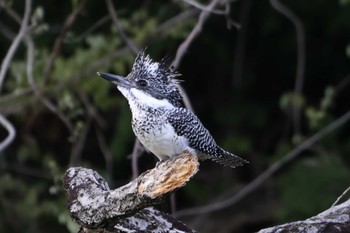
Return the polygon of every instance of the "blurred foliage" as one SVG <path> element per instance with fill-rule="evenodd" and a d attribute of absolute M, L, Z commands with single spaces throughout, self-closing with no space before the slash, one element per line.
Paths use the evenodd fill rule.
<path fill-rule="evenodd" d="M 182 60 L 179 70 L 183 75 L 183 86 L 190 98 L 196 113 L 222 147 L 246 158 L 251 164 L 234 170 L 222 167 L 208 161 L 202 163 L 201 170 L 189 184 L 178 192 L 176 197 L 178 209 L 207 204 L 214 199 L 227 197 L 260 174 L 271 164 L 284 156 L 297 145 L 323 128 L 349 110 L 350 10 L 349 0 L 329 1 L 282 1 L 303 21 L 306 41 L 306 70 L 302 93 L 297 95 L 294 91 L 297 50 L 294 26 L 286 18 L 274 10 L 268 1 L 241 0 L 230 2 L 231 10 L 229 17 L 242 25 L 241 29 L 227 29 L 227 17 L 220 15 L 211 15 L 199 37 L 195 39 Z M 105 177 L 111 178 L 111 187 L 117 187 L 129 181 L 132 175 L 130 157 L 134 141 L 130 123 L 131 114 L 126 101 L 114 86 L 95 75 L 99 71 L 127 75 L 136 56 L 127 46 L 108 14 L 105 2 L 87 1 L 70 27 L 61 35 L 66 19 L 85 1 L 33 1 L 30 35 L 34 42 L 34 59 L 33 74 L 36 94 L 31 88 L 27 73 L 28 55 L 26 42 L 21 44 L 12 61 L 0 97 L 0 111 L 14 124 L 17 131 L 16 139 L 10 147 L 0 153 L 0 232 L 77 232 L 77 226 L 68 215 L 61 179 L 68 166 L 86 166 L 97 170 Z M 250 232 L 243 229 L 257 229 L 270 225 L 309 217 L 329 207 L 349 184 L 350 149 L 349 124 L 323 139 L 282 170 L 266 184 L 236 206 L 214 213 L 210 221 L 203 221 L 194 226 L 201 232 L 215 232 L 219 226 L 222 232 Z M 114 1 L 120 23 L 129 39 L 139 48 L 147 47 L 147 52 L 157 61 L 166 55 L 175 56 L 178 46 L 189 34 L 196 22 L 199 11 L 181 1 Z M 0 7 L 0 55 L 4 57 L 20 26 L 13 15 L 22 16 L 24 9 L 23 0 L 4 0 Z M 137 160 L 141 172 L 155 165 L 155 156 L 145 153 Z M 301 111 L 301 131 L 294 133 L 292 111 L 297 106 Z M 251 216 L 271 214 L 263 220 L 239 218 L 241 212 Z M 217 224 L 215 217 L 226 222 L 238 221 L 234 228 Z M 63 36 L 57 54 L 53 52 L 59 36 Z M 49 110 L 43 97 L 57 108 L 55 112 Z M 185 220 L 190 226 L 199 220 L 192 216 Z M 71 125 L 71 130 L 56 113 L 61 113 Z M 1 128 L 0 140 L 7 135 Z M 158 207 L 167 210 L 167 203 Z"/>

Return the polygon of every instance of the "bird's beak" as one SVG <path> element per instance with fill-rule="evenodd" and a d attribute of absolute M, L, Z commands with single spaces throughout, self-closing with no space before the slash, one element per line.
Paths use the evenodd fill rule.
<path fill-rule="evenodd" d="M 129 79 L 128 79 L 124 77 L 108 73 L 101 72 L 97 72 L 97 76 L 98 75 L 103 78 L 109 81 L 110 81 L 114 84 L 121 87 L 130 88 L 133 86 Z"/>

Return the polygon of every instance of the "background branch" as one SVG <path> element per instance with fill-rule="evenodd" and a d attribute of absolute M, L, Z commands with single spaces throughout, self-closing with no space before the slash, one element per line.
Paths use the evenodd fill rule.
<path fill-rule="evenodd" d="M 139 157 L 145 150 L 143 146 L 137 138 L 135 138 L 134 144 L 131 156 L 131 161 L 132 175 L 132 179 L 137 179 L 135 178 L 139 175 L 138 160 Z"/>
<path fill-rule="evenodd" d="M 1 113 L 0 116 L 0 124 L 7 130 L 8 134 L 6 138 L 1 142 L 0 143 L 0 152 L 2 151 L 8 146 L 12 143 L 15 138 L 16 134 L 16 131 L 14 127 L 11 123 L 11 122 L 6 119 Z"/>
<path fill-rule="evenodd" d="M 237 31 L 237 38 L 235 44 L 234 56 L 233 67 L 233 83 L 232 81 L 233 86 L 237 88 L 241 86 L 245 60 L 246 46 L 246 44 L 247 40 L 246 40 L 249 29 L 248 27 L 249 21 L 251 4 L 251 0 L 244 0 L 240 9 L 239 25 L 240 24 L 241 25 L 240 30 Z"/>
<path fill-rule="evenodd" d="M 200 34 L 204 25 L 204 24 L 210 15 L 210 12 L 219 4 L 220 0 L 212 0 L 201 13 L 195 26 L 184 41 L 181 43 L 177 50 L 175 59 L 174 60 L 172 64 L 177 69 L 183 57 L 196 37 Z"/>
<path fill-rule="evenodd" d="M 6 54 L 6 55 L 2 62 L 0 70 L 0 94 L 3 84 L 3 83 L 12 59 L 16 51 L 28 28 L 30 13 L 31 15 L 31 4 L 32 4 L 31 0 L 26 0 L 25 3 L 25 7 L 23 19 L 21 22 L 21 25 L 19 31 Z M 12 124 L 2 115 L 0 113 L 0 124 L 8 131 L 8 135 L 0 144 L 0 151 L 4 150 L 7 146 L 11 144 L 14 139 L 16 135 L 16 131 Z"/>
<path fill-rule="evenodd" d="M 27 74 L 28 82 L 33 91 L 35 95 L 44 105 L 47 108 L 53 113 L 58 116 L 59 119 L 63 122 L 70 132 L 72 134 L 73 134 L 74 128 L 73 124 L 70 121 L 66 115 L 47 98 L 42 94 L 41 88 L 36 85 L 34 79 L 33 75 L 34 59 L 34 44 L 30 34 L 29 33 L 26 37 L 27 53 Z"/>
<path fill-rule="evenodd" d="M 104 156 L 106 169 L 108 174 L 107 181 L 111 182 L 112 181 L 113 169 L 113 155 L 108 147 L 105 136 L 104 136 L 99 127 L 95 126 L 95 130 L 97 138 L 98 144 L 103 155 Z"/>
<path fill-rule="evenodd" d="M 69 29 L 74 23 L 77 18 L 77 17 L 83 9 L 86 3 L 86 0 L 81 0 L 76 8 L 66 19 L 62 27 L 61 31 L 59 35 L 55 40 L 53 47 L 46 66 L 43 73 L 44 80 L 47 81 L 48 77 L 50 74 L 53 68 L 54 62 L 57 57 L 58 56 L 61 49 L 62 44 L 64 41 L 65 35 Z"/>
<path fill-rule="evenodd" d="M 90 27 L 85 31 L 79 35 L 74 38 L 67 38 L 67 36 L 64 40 L 64 43 L 76 43 L 80 42 L 84 39 L 90 34 L 98 28 L 102 26 L 102 25 L 106 23 L 111 19 L 110 15 L 105 15 L 107 16 L 104 16 L 100 19 L 97 21 Z"/>
<path fill-rule="evenodd" d="M 18 33 L 11 45 L 1 65 L 0 74 L 0 94 L 6 74 L 12 59 L 19 45 L 19 44 L 24 37 L 26 32 L 27 32 L 29 22 L 29 18 L 31 13 L 31 7 L 32 1 L 30 0 L 26 0 L 25 3 L 25 9 L 23 19 L 21 22 L 21 25 Z"/>
<path fill-rule="evenodd" d="M 197 8 L 202 11 L 206 11 L 213 14 L 224 15 L 226 14 L 226 12 L 222 10 L 211 9 L 211 10 L 207 8 L 207 7 L 196 1 L 192 0 L 182 0 L 185 2 Z"/>
<path fill-rule="evenodd" d="M 278 0 L 270 0 L 271 5 L 273 6 L 275 10 L 279 12 L 292 22 L 295 27 L 296 31 L 297 51 L 297 55 L 296 74 L 294 92 L 296 96 L 295 97 L 299 98 L 302 94 L 303 85 L 304 81 L 305 65 L 306 60 L 305 43 L 305 35 L 302 22 L 301 21 L 296 14 L 284 5 Z M 300 103 L 296 103 L 294 99 L 293 104 L 293 110 L 292 114 L 293 118 L 294 133 L 300 134 L 301 126 L 301 115 L 300 117 L 301 108 Z"/>
<path fill-rule="evenodd" d="M 114 8 L 113 4 L 111 0 L 106 0 L 107 9 L 114 23 L 122 38 L 126 44 L 131 50 L 134 54 L 138 54 L 139 50 L 135 45 L 130 38 L 128 38 L 124 31 L 124 30 L 117 16 L 117 14 Z"/>

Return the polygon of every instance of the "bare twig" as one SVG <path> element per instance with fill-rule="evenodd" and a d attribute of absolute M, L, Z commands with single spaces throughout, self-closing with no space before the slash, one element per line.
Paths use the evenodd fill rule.
<path fill-rule="evenodd" d="M 28 81 L 36 97 L 53 113 L 57 115 L 60 120 L 64 123 L 70 132 L 71 133 L 73 133 L 74 128 L 72 124 L 68 118 L 48 99 L 43 95 L 41 89 L 35 84 L 33 75 L 34 59 L 34 44 L 32 39 L 29 33 L 26 37 L 27 51 L 27 75 Z"/>
<path fill-rule="evenodd" d="M 207 9 L 207 7 L 196 1 L 192 0 L 182 0 L 185 2 L 199 9 L 199 10 L 208 12 L 213 14 L 224 15 L 226 14 L 226 11 L 221 10 L 211 9 L 212 10 Z"/>
<path fill-rule="evenodd" d="M 248 30 L 248 26 L 250 13 L 251 4 L 251 0 L 246 0 L 242 2 L 242 5 L 240 9 L 240 13 L 239 22 L 242 27 L 237 33 L 237 39 L 235 45 L 234 59 L 233 66 L 233 86 L 236 87 L 240 86 L 240 85 L 242 81 L 242 76 L 244 67 L 245 57 L 246 38 Z"/>
<path fill-rule="evenodd" d="M 47 65 L 44 70 L 43 75 L 45 82 L 50 74 L 53 67 L 54 62 L 58 55 L 61 49 L 61 47 L 65 37 L 65 35 L 68 30 L 73 24 L 75 21 L 77 17 L 84 7 L 87 0 L 83 0 L 78 2 L 80 3 L 76 8 L 66 19 L 59 35 L 56 39 L 53 46 L 52 51 L 49 57 Z"/>
<path fill-rule="evenodd" d="M 1 65 L 0 76 L 0 91 L 1 93 L 2 86 L 8 69 L 11 61 L 17 49 L 27 30 L 31 11 L 31 4 L 32 4 L 31 0 L 26 0 L 24 14 L 19 31 L 11 45 Z M 12 143 L 16 135 L 16 131 L 12 124 L 2 115 L 0 113 L 0 124 L 8 131 L 8 135 L 0 144 L 0 151 L 4 150 L 6 147 Z"/>
<path fill-rule="evenodd" d="M 275 8 L 275 10 L 279 12 L 291 21 L 294 25 L 296 30 L 297 48 L 297 55 L 296 76 L 295 83 L 294 92 L 296 96 L 300 96 L 302 93 L 304 79 L 306 55 L 305 50 L 305 35 L 303 25 L 301 21 L 296 14 L 284 5 L 278 0 L 270 0 L 271 5 Z M 298 103 L 293 103 L 293 121 L 294 129 L 295 133 L 300 134 L 300 122 L 301 118 L 300 114 L 301 108 Z"/>
<path fill-rule="evenodd" d="M 179 24 L 184 24 L 185 21 L 189 18 L 191 18 L 195 16 L 199 13 L 197 9 L 191 9 L 180 13 L 172 18 L 164 22 L 158 26 L 157 27 L 151 38 L 154 38 L 159 39 L 159 36 L 167 33 L 173 29 Z M 145 40 L 148 41 L 149 39 Z"/>
<path fill-rule="evenodd" d="M 350 185 L 337 199 L 332 205 L 331 207 L 332 207 L 338 204 L 341 199 L 348 193 L 349 193 L 350 189 Z"/>
<path fill-rule="evenodd" d="M 86 109 L 88 114 L 90 118 L 94 119 L 99 126 L 104 129 L 106 127 L 106 123 L 102 116 L 99 114 L 97 109 L 96 108 L 90 101 L 87 94 L 85 92 L 81 91 L 78 92 L 79 96 L 83 103 L 85 108 Z"/>
<path fill-rule="evenodd" d="M 208 18 L 210 14 L 211 11 L 219 4 L 220 0 L 213 0 L 209 5 L 204 8 L 207 10 L 203 10 L 199 16 L 197 23 L 185 40 L 182 43 L 179 47 L 177 51 L 176 56 L 172 64 L 177 69 L 183 57 L 187 51 L 189 47 L 194 40 L 200 33 L 205 22 Z M 186 108 L 193 112 L 194 112 L 193 108 L 186 93 L 183 88 L 179 84 L 178 86 L 179 88 L 182 94 L 182 95 Z"/>
<path fill-rule="evenodd" d="M 16 37 L 12 43 L 1 65 L 0 76 L 0 91 L 1 93 L 2 86 L 8 69 L 11 61 L 17 49 L 27 30 L 31 11 L 31 7 L 32 1 L 30 0 L 26 0 L 25 5 L 25 9 L 23 19 L 21 23 L 20 29 Z"/>
<path fill-rule="evenodd" d="M 53 175 L 48 171 L 43 170 L 32 167 L 29 165 L 27 166 L 23 164 L 19 163 L 3 163 L 1 164 L 0 165 L 0 171 L 13 172 L 22 175 L 26 177 L 30 176 L 34 177 L 48 180 L 52 181 L 53 177 Z"/>
<path fill-rule="evenodd" d="M 16 135 L 16 131 L 13 125 L 1 114 L 0 115 L 0 124 L 8 131 L 8 135 L 0 144 L 0 152 L 2 151 L 8 146 L 12 143 Z"/>
<path fill-rule="evenodd" d="M 66 38 L 64 39 L 64 43 L 75 43 L 79 42 L 84 39 L 84 38 L 95 30 L 102 25 L 109 21 L 111 17 L 109 16 L 111 15 L 106 15 L 97 21 L 92 25 L 85 31 L 79 35 L 74 38 Z"/>
<path fill-rule="evenodd" d="M 183 88 L 180 84 L 177 84 L 178 87 L 180 91 L 181 95 L 182 96 L 185 107 L 194 113 L 195 113 L 195 112 L 190 100 L 189 99 L 189 98 L 187 94 Z"/>
<path fill-rule="evenodd" d="M 117 16 L 117 14 L 114 8 L 113 4 L 111 0 L 105 0 L 109 13 L 114 23 L 122 38 L 126 44 L 131 50 L 134 54 L 138 54 L 139 50 L 131 40 L 125 33 L 123 28 Z"/>
<path fill-rule="evenodd" d="M 7 28 L 7 25 L 1 21 L 0 22 L 0 31 L 4 37 L 10 41 L 13 41 L 15 39 L 16 35 L 8 26 Z"/>
<path fill-rule="evenodd" d="M 174 215 L 177 217 L 183 217 L 193 215 L 203 214 L 223 209 L 232 206 L 262 185 L 262 184 L 276 172 L 292 160 L 296 158 L 300 153 L 309 148 L 317 142 L 338 128 L 346 123 L 350 120 L 350 110 L 343 115 L 315 134 L 311 137 L 306 140 L 291 151 L 282 158 L 274 163 L 266 170 L 251 182 L 242 189 L 235 195 L 225 200 L 209 204 L 205 206 L 191 208 L 179 211 Z"/>
<path fill-rule="evenodd" d="M 113 156 L 111 152 L 108 147 L 107 142 L 106 144 L 106 139 L 101 131 L 101 129 L 100 128 L 96 126 L 95 128 L 96 136 L 97 136 L 98 144 L 103 155 L 105 160 L 106 168 L 108 175 L 108 180 L 111 181 L 113 174 Z"/>
<path fill-rule="evenodd" d="M 350 84 L 350 74 L 347 74 L 336 86 L 335 84 L 334 91 L 334 96 L 336 96 L 344 90 L 346 90 L 347 86 L 349 86 Z"/>
<path fill-rule="evenodd" d="M 233 25 L 236 29 L 241 29 L 241 24 L 231 19 L 230 15 L 231 11 L 231 2 L 228 0 L 225 3 L 225 14 L 227 26 L 227 29 L 231 29 Z M 245 1 L 242 3 L 245 4 Z"/>
<path fill-rule="evenodd" d="M 88 119 L 85 121 L 83 129 L 80 131 L 78 137 L 77 135 L 77 140 L 74 140 L 72 147 L 69 163 L 69 167 L 70 166 L 76 165 L 79 160 L 80 160 L 82 152 L 83 151 L 87 136 L 91 126 L 92 120 L 89 116 Z"/>
<path fill-rule="evenodd" d="M 16 112 L 20 109 L 23 104 L 24 103 L 20 101 L 16 101 L 22 99 L 32 94 L 32 92 L 31 88 L 23 88 L 25 89 L 21 89 L 15 92 L 8 93 L 5 95 L 0 96 L 0 112 L 4 115 L 8 115 L 12 114 Z"/>
<path fill-rule="evenodd" d="M 9 7 L 3 6 L 2 5 L 1 3 L 1 5 L 5 11 L 17 24 L 18 22 L 18 25 L 21 25 L 22 21 L 21 17 L 17 14 L 18 13 Z"/>
<path fill-rule="evenodd" d="M 79 92 L 80 99 L 81 99 L 87 111 L 89 118 L 90 119 L 94 119 L 96 122 L 95 131 L 98 143 L 98 144 L 103 155 L 105 160 L 106 168 L 108 175 L 108 181 L 111 181 L 112 176 L 113 172 L 113 163 L 112 158 L 113 158 L 112 154 L 107 145 L 106 140 L 102 132 L 101 133 L 101 128 L 105 128 L 106 124 L 103 118 L 99 115 L 97 110 L 93 104 L 89 101 L 87 94 L 83 92 Z"/>
<path fill-rule="evenodd" d="M 136 178 L 139 174 L 138 163 L 138 159 L 140 155 L 144 152 L 144 148 L 143 146 L 137 138 L 135 138 L 135 140 L 133 150 L 131 155 L 131 159 L 132 163 L 131 162 L 132 170 L 132 179 L 136 179 Z"/>
<path fill-rule="evenodd" d="M 176 56 L 172 64 L 177 69 L 183 57 L 187 51 L 189 47 L 194 40 L 200 33 L 206 20 L 207 20 L 210 14 L 209 12 L 213 10 L 219 3 L 222 0 L 212 0 L 208 6 L 206 6 L 206 11 L 202 11 L 198 19 L 197 23 L 188 36 L 185 40 L 179 47 L 177 51 Z"/>

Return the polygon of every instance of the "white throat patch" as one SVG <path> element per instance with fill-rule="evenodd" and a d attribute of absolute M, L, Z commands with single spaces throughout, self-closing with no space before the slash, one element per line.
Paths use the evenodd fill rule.
<path fill-rule="evenodd" d="M 142 106 L 145 106 L 153 108 L 162 108 L 160 107 L 169 108 L 174 108 L 174 107 L 168 100 L 164 99 L 160 100 L 152 97 L 145 93 L 135 88 L 127 89 L 123 87 L 118 86 L 118 90 L 127 98 L 130 105 L 134 105 L 136 103 Z"/>
<path fill-rule="evenodd" d="M 147 106 L 148 106 L 152 108 L 159 108 L 163 107 L 168 108 L 172 108 L 174 107 L 168 100 L 164 99 L 160 100 L 152 97 L 145 93 L 135 88 L 131 88 L 130 91 L 131 95 L 136 99 L 134 100 L 142 105 Z"/>

